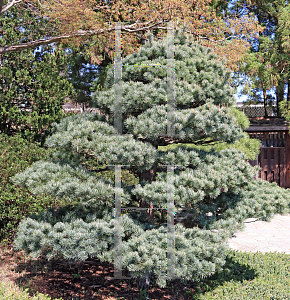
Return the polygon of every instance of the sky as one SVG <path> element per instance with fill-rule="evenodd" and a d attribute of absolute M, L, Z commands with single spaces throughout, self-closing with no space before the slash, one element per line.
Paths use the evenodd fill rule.
<path fill-rule="evenodd" d="M 248 100 L 248 96 L 244 95 L 238 95 L 238 94 L 243 88 L 243 86 L 241 86 L 237 88 L 237 93 L 233 95 L 235 96 L 236 102 L 243 102 Z M 276 98 L 275 92 L 275 88 L 272 88 L 271 90 L 266 93 L 269 94 L 270 94 Z M 287 88 L 285 85 L 285 89 Z"/>
<path fill-rule="evenodd" d="M 247 101 L 248 97 L 246 95 L 240 96 L 238 96 L 238 93 L 236 94 L 234 94 L 234 96 L 236 100 L 236 102 L 242 102 Z M 241 91 L 243 87 L 241 86 L 242 87 L 238 87 L 238 92 L 240 91 Z"/>

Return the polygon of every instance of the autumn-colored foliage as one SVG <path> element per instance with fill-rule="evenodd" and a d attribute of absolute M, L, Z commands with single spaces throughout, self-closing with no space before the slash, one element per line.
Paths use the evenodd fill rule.
<path fill-rule="evenodd" d="M 235 18 L 226 21 L 222 17 L 218 17 L 215 10 L 211 5 L 212 0 L 193 0 L 184 2 L 183 0 L 170 0 L 162 1 L 158 0 L 146 1 L 131 0 L 129 1 L 111 1 L 109 5 L 106 1 L 82 0 L 66 0 L 62 1 L 48 1 L 44 7 L 44 14 L 50 17 L 53 22 L 58 21 L 60 33 L 74 32 L 78 30 L 90 30 L 107 29 L 112 28 L 112 25 L 119 21 L 126 25 L 133 25 L 132 29 L 122 30 L 123 57 L 135 51 L 142 32 L 139 28 L 149 27 L 153 25 L 166 29 L 166 21 L 173 21 L 176 27 L 186 25 L 188 33 L 194 36 L 204 45 L 215 49 L 218 54 L 228 59 L 228 65 L 233 68 L 237 60 L 245 51 L 249 47 L 249 43 L 238 38 L 243 34 L 249 37 L 259 31 L 259 26 L 251 17 Z M 102 48 L 106 47 L 112 56 L 115 42 L 113 30 L 93 37 L 92 49 L 88 49 L 92 55 L 100 53 Z M 163 37 L 166 31 L 161 29 L 157 34 L 158 37 Z M 227 37 L 232 36 L 234 32 L 238 39 L 231 40 Z M 74 38 L 75 43 L 81 41 L 81 39 Z M 74 18 L 70 17 L 74 14 Z M 97 56 L 95 56 L 97 62 Z"/>
<path fill-rule="evenodd" d="M 146 38 L 145 33 L 153 30 L 156 37 L 161 38 L 166 34 L 167 25 L 169 21 L 173 22 L 175 28 L 186 27 L 187 33 L 195 37 L 202 45 L 210 47 L 221 57 L 227 59 L 227 66 L 233 70 L 237 70 L 236 62 L 241 58 L 250 45 L 248 41 L 256 35 L 262 28 L 252 16 L 234 17 L 223 16 L 217 13 L 219 3 L 211 0 L 149 0 L 145 1 L 133 0 L 116 0 L 108 1 L 86 0 L 65 0 L 53 1 L 35 0 L 31 1 L 25 1 L 36 14 L 40 14 L 48 18 L 57 29 L 57 34 L 53 36 L 48 36 L 39 43 L 46 43 L 50 40 L 54 42 L 72 43 L 77 46 L 84 42 L 89 45 L 85 51 L 92 57 L 92 62 L 100 64 L 101 60 L 101 54 L 105 51 L 113 57 L 115 43 L 114 32 L 116 22 L 122 22 L 122 57 L 126 56 L 137 50 L 142 42 Z M 20 47 L 8 48 L 0 49 L 0 53 L 4 51 L 17 51 Z M 27 46 L 33 47 L 34 42 Z"/>

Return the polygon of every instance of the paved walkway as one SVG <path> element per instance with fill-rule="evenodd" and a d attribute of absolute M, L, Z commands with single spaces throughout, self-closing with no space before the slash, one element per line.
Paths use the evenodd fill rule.
<path fill-rule="evenodd" d="M 268 252 L 285 252 L 286 254 L 290 254 L 290 214 L 282 216 L 283 215 L 275 215 L 271 222 L 261 221 L 257 221 L 253 218 L 247 219 L 245 221 L 245 227 L 244 231 L 239 231 L 228 241 L 231 249 L 251 252 L 255 252 L 259 251 L 263 253 Z"/>

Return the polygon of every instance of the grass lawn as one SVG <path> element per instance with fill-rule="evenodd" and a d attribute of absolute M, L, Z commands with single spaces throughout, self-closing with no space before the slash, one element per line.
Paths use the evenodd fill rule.
<path fill-rule="evenodd" d="M 208 300 L 209 299 L 229 299 L 233 300 L 248 299 L 268 299 L 280 299 L 290 299 L 290 255 L 276 252 L 263 254 L 260 252 L 256 253 L 252 253 L 230 250 L 228 254 L 227 264 L 225 266 L 223 271 L 216 274 L 211 278 L 205 280 L 199 287 L 204 292 L 196 294 L 193 293 L 192 299 Z"/>

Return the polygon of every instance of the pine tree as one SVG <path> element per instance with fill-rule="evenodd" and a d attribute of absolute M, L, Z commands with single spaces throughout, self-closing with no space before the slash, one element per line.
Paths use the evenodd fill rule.
<path fill-rule="evenodd" d="M 258 170 L 247 163 L 243 153 L 235 149 L 226 149 L 221 151 L 189 149 L 182 144 L 191 143 L 202 145 L 211 142 L 223 142 L 234 143 L 244 136 L 241 127 L 230 108 L 234 103 L 233 90 L 227 82 L 231 74 L 210 50 L 190 40 L 180 31 L 175 34 L 175 78 L 176 104 L 174 114 L 175 133 L 180 136 L 167 136 L 166 59 L 166 41 L 154 41 L 152 37 L 139 51 L 123 59 L 123 135 L 118 135 L 113 123 L 114 107 L 114 67 L 109 68 L 104 90 L 94 93 L 95 107 L 110 115 L 108 119 L 96 114 L 80 114 L 68 117 L 55 124 L 53 133 L 46 141 L 47 146 L 56 149 L 49 162 L 39 161 L 13 178 L 15 184 L 27 187 L 35 194 L 50 194 L 63 200 L 63 207 L 35 215 L 21 221 L 15 241 L 17 249 L 22 249 L 33 257 L 43 254 L 49 259 L 55 257 L 71 260 L 85 260 L 90 257 L 114 262 L 115 252 L 114 244 L 115 220 L 114 193 L 122 193 L 122 208 L 145 207 L 150 211 L 124 210 L 121 217 L 122 255 L 122 266 L 130 271 L 131 276 L 137 279 L 140 287 L 148 286 L 151 277 L 155 278 L 160 286 L 165 286 L 170 279 L 167 275 L 167 243 L 166 212 L 168 196 L 168 189 L 174 192 L 175 218 L 175 278 L 197 281 L 214 273 L 225 264 L 227 240 L 238 228 L 242 228 L 243 220 L 248 217 L 268 219 L 275 213 L 289 212 L 289 192 L 272 183 L 252 180 Z M 129 165 L 126 170 L 135 175 L 133 180 L 122 181 L 121 190 L 114 187 L 114 177 L 107 176 L 109 165 Z M 161 151 L 158 147 L 181 143 L 178 147 Z M 167 174 L 167 165 L 175 165 L 174 176 Z"/>
<path fill-rule="evenodd" d="M 241 93 L 248 95 L 252 103 L 259 102 L 263 102 L 265 109 L 265 116 L 268 116 L 267 111 L 267 106 L 272 106 L 273 110 L 277 112 L 277 116 L 281 117 L 280 105 L 286 105 L 281 103 L 286 96 L 285 89 L 287 85 L 287 101 L 290 101 L 289 51 L 285 43 L 288 39 L 289 31 L 286 20 L 289 19 L 289 5 L 287 1 L 271 1 L 267 0 L 257 1 L 252 1 L 240 0 L 235 2 L 227 8 L 223 7 L 227 12 L 229 16 L 231 15 L 243 17 L 250 14 L 254 15 L 258 22 L 263 28 L 257 37 L 252 39 L 252 46 L 238 63 L 240 67 L 237 76 L 239 79 L 241 74 L 246 75 L 247 79 L 238 82 L 246 86 Z M 270 94 L 270 90 L 275 87 L 275 98 Z M 224 1 L 217 2 L 224 6 Z M 275 99 L 276 103 L 273 106 Z"/>

